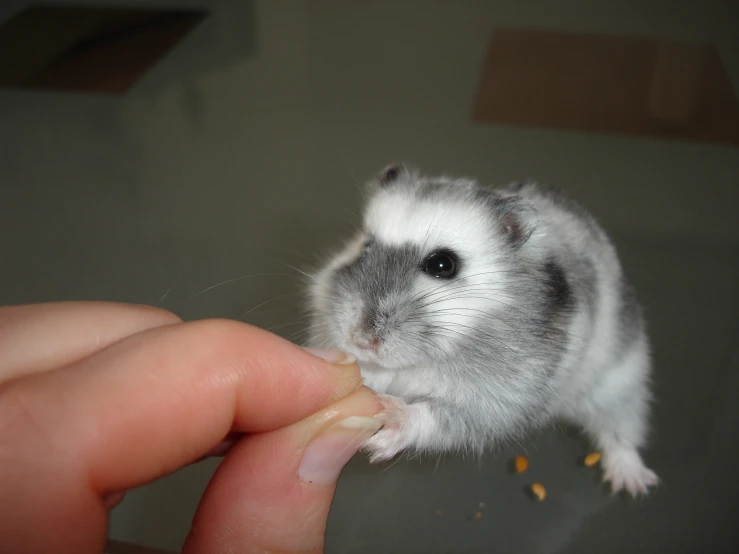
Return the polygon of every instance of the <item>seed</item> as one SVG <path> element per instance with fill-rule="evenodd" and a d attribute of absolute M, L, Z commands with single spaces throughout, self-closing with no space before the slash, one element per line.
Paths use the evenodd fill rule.
<path fill-rule="evenodd" d="M 529 464 L 528 459 L 524 456 L 518 456 L 515 460 L 515 468 L 517 473 L 524 473 L 527 469 Z"/>
<path fill-rule="evenodd" d="M 532 493 L 536 496 L 539 501 L 543 501 L 546 497 L 546 489 L 542 484 L 538 483 L 533 483 L 531 486 Z"/>
<path fill-rule="evenodd" d="M 600 461 L 601 455 L 599 452 L 593 452 L 586 456 L 584 460 L 584 465 L 588 467 L 592 467 L 594 466 Z"/>
<path fill-rule="evenodd" d="M 478 512 L 475 514 L 475 518 L 476 520 L 480 520 L 483 516 L 484 515 L 480 512 Z"/>

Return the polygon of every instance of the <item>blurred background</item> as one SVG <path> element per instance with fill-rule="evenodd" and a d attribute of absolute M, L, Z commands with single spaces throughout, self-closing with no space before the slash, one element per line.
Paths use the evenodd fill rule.
<path fill-rule="evenodd" d="M 739 460 L 739 317 L 739 151 L 735 144 L 483 122 L 472 117 L 494 30 L 499 27 L 647 37 L 656 40 L 706 41 L 713 45 L 735 90 L 739 85 L 739 3 L 730 0 L 678 1 L 645 0 L 475 1 L 216 0 L 86 1 L 83 5 L 199 9 L 208 13 L 123 92 L 53 90 L 40 80 L 31 89 L 12 83 L 0 89 L 0 304 L 89 299 L 160 304 L 188 319 L 218 317 L 239 318 L 300 340 L 302 300 L 300 273 L 358 224 L 362 184 L 388 162 L 403 160 L 431 173 L 469 176 L 494 185 L 529 177 L 569 190 L 594 212 L 614 238 L 645 305 L 654 342 L 656 395 L 653 440 L 644 456 L 665 482 L 649 499 L 637 502 L 612 497 L 599 485 L 597 473 L 578 462 L 590 447 L 577 433 L 549 430 L 480 462 L 455 458 L 404 460 L 374 468 L 358 455 L 342 476 L 329 523 L 327 553 L 625 552 L 734 552 L 739 543 L 739 482 L 734 478 Z M 111 538 L 173 550 L 181 547 L 198 499 L 218 462 L 208 460 L 131 493 L 112 513 Z M 12 21 L 29 3 L 7 0 L 0 3 L 0 23 Z M 542 504 L 523 493 L 532 478 L 546 484 L 549 496 Z M 525 477 L 512 475 L 510 460 L 525 452 L 532 464 Z M 46 6 L 72 3 L 46 0 Z"/>

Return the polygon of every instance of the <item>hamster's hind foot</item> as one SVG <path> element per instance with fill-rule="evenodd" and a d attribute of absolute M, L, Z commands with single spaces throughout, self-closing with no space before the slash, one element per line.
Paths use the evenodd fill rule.
<path fill-rule="evenodd" d="M 657 475 L 645 465 L 636 449 L 622 446 L 615 446 L 603 452 L 602 463 L 604 471 L 604 481 L 610 482 L 614 494 L 625 490 L 633 497 L 645 496 L 651 487 L 658 485 L 659 479 Z"/>

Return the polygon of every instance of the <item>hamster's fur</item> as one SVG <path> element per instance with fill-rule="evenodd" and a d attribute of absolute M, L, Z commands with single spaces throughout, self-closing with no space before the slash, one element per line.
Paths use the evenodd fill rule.
<path fill-rule="evenodd" d="M 643 462 L 638 450 L 645 445 L 649 411 L 650 348 L 640 307 L 609 238 L 593 217 L 576 202 L 557 191 L 530 182 L 497 189 L 486 188 L 468 179 L 428 178 L 402 165 L 392 165 L 371 182 L 361 231 L 314 275 L 309 292 L 312 315 L 312 345 L 341 349 L 357 355 L 367 385 L 384 395 L 386 425 L 365 444 L 373 460 L 386 460 L 405 450 L 436 453 L 454 450 L 479 451 L 559 418 L 580 425 L 601 450 L 604 477 L 616 492 L 625 489 L 634 496 L 646 492 L 659 478 Z"/>

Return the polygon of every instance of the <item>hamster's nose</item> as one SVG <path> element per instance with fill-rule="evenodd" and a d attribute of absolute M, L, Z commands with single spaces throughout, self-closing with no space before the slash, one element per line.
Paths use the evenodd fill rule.
<path fill-rule="evenodd" d="M 376 351 L 380 344 L 380 339 L 375 336 L 371 333 L 364 331 L 356 330 L 353 334 L 353 342 L 360 348 L 365 350 L 369 350 Z"/>

